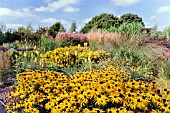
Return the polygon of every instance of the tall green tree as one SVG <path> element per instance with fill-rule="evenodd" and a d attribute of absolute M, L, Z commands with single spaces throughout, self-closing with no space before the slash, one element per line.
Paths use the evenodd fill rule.
<path fill-rule="evenodd" d="M 51 26 L 48 31 L 49 35 L 50 35 L 54 38 L 55 38 L 57 33 L 60 32 L 65 32 L 65 28 L 64 27 L 60 22 L 57 22 Z"/>
<path fill-rule="evenodd" d="M 94 17 L 82 28 L 80 32 L 86 33 L 90 31 L 90 30 L 94 28 L 99 29 L 107 29 L 111 27 L 112 26 L 118 26 L 119 25 L 119 21 L 117 20 L 120 19 L 112 14 L 103 13 Z"/>
<path fill-rule="evenodd" d="M 76 32 L 77 26 L 76 22 L 74 20 L 71 24 L 70 28 L 70 32 Z"/>
<path fill-rule="evenodd" d="M 129 24 L 130 23 L 140 23 L 144 26 L 145 26 L 143 21 L 142 18 L 135 14 L 127 13 L 128 14 L 123 14 L 119 19 L 120 24 L 125 23 Z"/>
<path fill-rule="evenodd" d="M 133 23 L 141 23 L 144 27 L 144 24 L 142 20 L 142 18 L 135 14 L 128 13 L 123 15 L 119 18 L 113 15 L 114 14 L 103 13 L 94 17 L 82 28 L 80 32 L 86 33 L 90 31 L 90 30 L 94 28 L 99 29 L 106 29 L 106 30 L 112 27 L 116 27 L 116 28 L 123 24 L 128 23 L 126 24 Z"/>

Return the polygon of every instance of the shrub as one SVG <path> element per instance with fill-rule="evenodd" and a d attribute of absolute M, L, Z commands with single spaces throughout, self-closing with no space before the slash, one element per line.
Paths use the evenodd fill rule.
<path fill-rule="evenodd" d="M 1 45 L 6 42 L 6 39 L 4 34 L 1 30 L 0 33 L 0 45 Z"/>
<path fill-rule="evenodd" d="M 57 36 L 55 35 L 59 32 L 64 32 L 65 30 L 63 26 L 60 22 L 57 22 L 51 26 L 48 31 L 49 35 L 51 35 L 53 38 Z"/>
<path fill-rule="evenodd" d="M 93 70 L 85 72 L 79 73 L 74 74 L 72 77 L 68 78 L 62 75 L 62 73 L 48 71 L 44 71 L 38 70 L 25 72 L 18 75 L 17 79 L 18 83 L 14 92 L 9 93 L 8 97 L 15 97 L 7 104 L 6 108 L 9 112 L 12 111 L 32 112 L 36 113 L 41 112 L 39 113 L 49 112 L 47 113 L 74 112 L 74 113 L 81 112 L 87 113 L 88 112 L 119 112 L 123 113 L 128 112 L 132 113 L 135 112 L 170 112 L 170 105 L 169 103 L 170 99 L 170 95 L 168 90 L 164 88 L 163 92 L 158 89 L 156 82 L 145 82 L 147 81 L 129 79 L 129 76 L 118 67 L 110 66 L 102 70 Z"/>
<path fill-rule="evenodd" d="M 110 32 L 114 32 L 119 33 L 126 34 L 130 37 L 135 34 L 140 34 L 142 29 L 143 29 L 143 25 L 141 23 L 137 23 L 133 22 L 134 23 L 124 23 L 122 24 L 118 27 L 112 27 L 107 30 Z"/>
<path fill-rule="evenodd" d="M 49 67 L 52 65 L 57 68 L 58 66 L 58 68 L 71 67 L 75 65 L 78 67 L 83 66 L 84 63 L 91 61 L 93 61 L 97 63 L 98 61 L 106 59 L 109 55 L 109 53 L 105 51 L 100 50 L 96 51 L 92 51 L 89 47 L 85 46 L 86 47 L 74 46 L 70 46 L 72 47 L 57 48 L 52 51 L 49 51 L 44 54 L 41 59 L 40 62 L 45 64 L 48 68 Z"/>
<path fill-rule="evenodd" d="M 82 45 L 86 42 L 87 42 L 87 38 L 86 35 L 85 35 L 81 33 L 77 33 L 63 32 L 59 32 L 56 37 L 55 39 L 57 42 L 61 42 L 61 46 L 60 44 L 61 47 L 68 46 L 75 46 L 79 44 Z"/>
<path fill-rule="evenodd" d="M 53 39 L 46 38 L 48 37 L 46 35 L 42 35 L 41 39 L 35 44 L 41 49 L 44 49 L 44 47 L 46 51 L 50 51 L 53 50 L 58 47 L 57 42 Z"/>
<path fill-rule="evenodd" d="M 26 40 L 30 42 L 31 42 L 34 37 L 34 30 L 32 26 L 32 24 L 29 24 L 25 27 L 19 27 L 15 32 L 16 36 L 17 34 L 21 40 Z"/>
<path fill-rule="evenodd" d="M 9 75 L 9 74 L 11 71 L 11 62 L 9 58 L 4 52 L 4 50 L 3 52 L 0 48 L 0 82 L 7 82 Z M 12 76 L 11 74 L 10 76 Z"/>
<path fill-rule="evenodd" d="M 43 54 L 38 51 L 39 50 L 29 51 L 25 50 L 21 51 L 11 50 L 7 52 L 9 53 L 7 54 L 11 54 L 11 58 L 14 69 L 16 73 L 17 74 L 18 74 L 27 70 L 29 70 L 42 69 L 42 67 L 40 63 L 39 62 L 40 59 L 42 55 Z"/>
<path fill-rule="evenodd" d="M 96 63 L 97 62 L 107 58 L 108 56 L 109 58 L 109 53 L 101 50 L 95 51 L 93 51 L 89 48 L 87 46 L 85 47 L 71 46 L 73 47 L 57 48 L 51 51 L 47 51 L 49 48 L 34 49 L 30 51 L 26 49 L 22 49 L 22 51 L 17 51 L 17 49 L 12 49 L 6 53 L 10 56 L 10 57 L 14 66 L 14 68 L 17 74 L 18 74 L 27 70 L 34 70 L 38 69 L 49 70 L 57 70 L 61 68 L 73 68 L 73 67 L 77 69 L 82 66 L 85 66 L 85 62 L 86 64 L 90 62 L 92 62 L 91 61 Z M 69 69 L 66 69 L 66 71 L 69 71 Z"/>
<path fill-rule="evenodd" d="M 166 61 L 166 60 L 162 62 L 160 66 L 158 72 L 159 70 L 159 73 L 160 77 L 164 77 L 170 79 L 170 70 L 169 72 L 170 66 L 170 61 Z"/>
<path fill-rule="evenodd" d="M 165 30 L 167 38 L 168 38 L 169 41 L 170 39 L 170 27 L 167 27 Z"/>

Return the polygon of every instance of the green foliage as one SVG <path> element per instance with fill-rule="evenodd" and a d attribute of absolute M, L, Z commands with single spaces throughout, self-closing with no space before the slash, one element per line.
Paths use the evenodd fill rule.
<path fill-rule="evenodd" d="M 18 74 L 25 71 L 29 70 L 42 69 L 42 68 L 39 63 L 40 58 L 41 54 L 39 52 L 35 51 L 27 51 L 23 52 L 19 51 L 14 51 L 16 52 L 13 52 L 12 56 L 14 56 L 12 62 L 13 60 L 13 66 L 16 73 L 17 74 Z"/>
<path fill-rule="evenodd" d="M 96 16 L 91 19 L 93 20 L 91 20 L 82 28 L 80 32 L 86 33 L 90 31 L 90 30 L 94 28 L 99 29 L 107 29 L 111 27 L 112 26 L 118 26 L 119 25 L 118 18 L 119 17 L 117 17 L 112 14 L 103 13 L 101 14 Z"/>
<path fill-rule="evenodd" d="M 2 51 L 1 52 L 1 47 L 0 49 L 0 83 L 3 82 L 7 82 L 7 78 L 10 76 L 8 75 L 12 76 L 12 68 L 11 63 L 8 56 Z"/>
<path fill-rule="evenodd" d="M 169 41 L 170 39 L 170 27 L 168 27 L 164 30 Z"/>
<path fill-rule="evenodd" d="M 131 23 L 135 22 L 138 23 L 142 23 L 140 24 L 144 26 L 144 24 L 142 20 L 142 18 L 135 14 L 127 13 L 128 14 L 123 14 L 119 19 L 120 23 Z"/>
<path fill-rule="evenodd" d="M 119 51 L 117 54 L 118 57 L 128 59 L 132 64 L 133 65 L 137 64 L 140 60 L 136 55 L 135 57 L 135 54 L 131 52 L 129 52 L 126 50 L 121 50 L 123 51 Z"/>
<path fill-rule="evenodd" d="M 63 26 L 60 22 L 56 22 L 55 24 L 50 27 L 48 31 L 49 35 L 51 35 L 54 39 L 56 35 L 58 32 L 64 32 L 65 30 Z"/>
<path fill-rule="evenodd" d="M 41 37 L 47 33 L 48 29 L 49 28 L 44 27 L 40 27 L 36 30 L 35 34 L 35 38 L 37 38 L 33 40 L 39 41 L 37 40 L 41 39 Z"/>
<path fill-rule="evenodd" d="M 76 32 L 77 25 L 75 21 L 73 21 L 70 27 L 70 32 Z"/>
<path fill-rule="evenodd" d="M 170 79 L 170 70 L 169 72 L 170 66 L 170 60 L 166 60 L 162 62 L 159 68 L 159 75 L 163 77 L 165 77 L 169 79 Z"/>
<path fill-rule="evenodd" d="M 82 28 L 80 32 L 86 33 L 90 31 L 92 29 L 109 29 L 109 28 L 114 26 L 116 28 L 122 24 L 125 25 L 125 24 L 134 23 L 134 22 L 136 23 L 140 23 L 140 25 L 144 27 L 144 23 L 142 22 L 142 18 L 135 14 L 130 14 L 130 13 L 122 15 L 120 18 L 117 17 L 112 14 L 103 13 L 101 14 L 96 16 L 91 19 L 93 20 L 91 20 Z"/>
<path fill-rule="evenodd" d="M 0 32 L 0 45 L 2 45 L 6 40 L 4 33 L 1 31 Z"/>
<path fill-rule="evenodd" d="M 18 33 L 18 34 L 22 40 L 26 39 L 27 40 L 31 40 L 33 38 L 34 30 L 31 24 L 30 23 L 25 27 L 19 27 L 16 33 Z"/>
<path fill-rule="evenodd" d="M 163 37 L 167 34 L 165 32 L 161 31 L 156 31 L 155 33 L 157 37 Z"/>
<path fill-rule="evenodd" d="M 39 40 L 37 44 L 39 48 L 40 47 L 42 49 L 46 48 L 44 49 L 47 51 L 54 50 L 54 49 L 58 47 L 58 46 L 55 40 L 53 39 L 48 39 L 43 35 L 41 39 Z"/>
<path fill-rule="evenodd" d="M 143 28 L 143 25 L 140 23 L 133 22 L 131 23 L 124 23 L 122 24 L 118 27 L 113 26 L 107 30 L 110 32 L 114 32 L 118 33 L 127 34 L 130 36 L 134 35 L 135 34 L 139 34 L 140 33 L 142 28 Z"/>
<path fill-rule="evenodd" d="M 34 32 L 34 30 L 31 24 L 30 23 L 25 27 L 19 27 L 19 28 L 15 30 L 16 29 L 8 29 L 4 26 L 6 25 L 0 25 L 0 45 L 2 45 L 4 43 L 9 43 L 13 42 L 17 40 L 22 41 L 20 40 L 25 40 L 31 43 L 38 40 L 41 36 L 42 33 L 43 35 L 44 29 L 45 28 L 40 28 L 36 30 L 38 31 Z M 45 30 L 46 32 L 46 29 Z"/>

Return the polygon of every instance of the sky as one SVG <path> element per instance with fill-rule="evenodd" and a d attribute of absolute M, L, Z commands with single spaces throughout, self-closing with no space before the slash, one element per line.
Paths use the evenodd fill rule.
<path fill-rule="evenodd" d="M 170 27 L 170 0 L 1 0 L 0 5 L 0 24 L 6 25 L 7 28 L 18 29 L 16 28 L 23 26 L 27 26 L 30 22 L 35 30 L 36 28 L 41 27 L 48 27 L 52 26 L 55 22 L 59 22 L 63 24 L 64 27 L 68 30 L 69 30 L 71 24 L 74 20 L 77 24 L 79 30 L 93 17 L 102 13 L 108 13 L 113 14 L 118 17 L 119 17 L 124 14 L 129 13 L 136 14 L 141 17 L 142 17 L 143 21 L 144 22 L 146 27 L 153 27 L 156 25 L 158 26 L 158 30 L 162 30 L 166 28 L 166 27 Z"/>

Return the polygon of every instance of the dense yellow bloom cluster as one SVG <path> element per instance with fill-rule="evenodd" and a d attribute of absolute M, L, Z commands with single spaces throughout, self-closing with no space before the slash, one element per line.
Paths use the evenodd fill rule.
<path fill-rule="evenodd" d="M 145 112 L 157 113 L 162 112 L 170 112 L 170 93 L 166 89 L 162 92 L 158 89 L 155 82 L 148 82 L 139 80 L 137 81 L 132 79 L 123 71 L 117 66 L 113 67 L 113 65 L 101 70 L 93 70 L 72 75 L 70 78 L 65 77 L 62 73 L 47 71 L 42 71 L 38 70 L 27 72 L 22 73 L 17 77 L 18 83 L 16 87 L 16 91 L 9 94 L 9 97 L 14 96 L 17 98 L 13 99 L 8 103 L 7 108 L 8 111 L 12 110 L 13 111 L 22 111 L 30 113 L 48 112 L 49 113 L 58 113 L 62 112 L 69 113 L 83 113 L 81 112 L 88 113 L 100 113 L 104 112 L 113 113 L 122 113 Z"/>
<path fill-rule="evenodd" d="M 108 52 L 101 50 L 96 51 L 92 51 L 89 47 L 72 46 L 71 47 L 57 48 L 55 50 L 46 52 L 45 56 L 44 54 L 41 60 L 39 61 L 45 63 L 47 65 L 55 65 L 62 68 L 62 67 L 66 67 L 73 66 L 75 64 L 79 65 L 77 66 L 82 66 L 82 64 L 87 62 L 90 61 L 94 61 L 96 62 L 100 60 L 100 59 L 104 59 L 108 57 L 110 54 Z"/>

